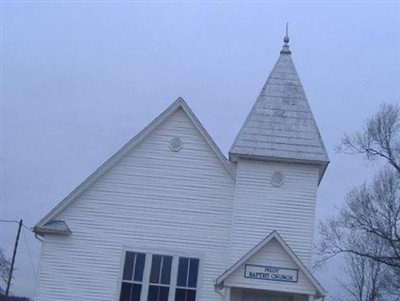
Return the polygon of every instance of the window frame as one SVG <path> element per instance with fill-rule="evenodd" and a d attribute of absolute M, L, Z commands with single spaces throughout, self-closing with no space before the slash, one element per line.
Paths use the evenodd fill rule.
<path fill-rule="evenodd" d="M 172 256 L 172 261 L 168 301 L 174 301 L 176 289 L 181 287 L 177 287 L 177 279 L 179 260 L 180 257 L 189 258 L 194 258 L 199 260 L 196 291 L 196 301 L 201 300 L 202 290 L 201 284 L 203 283 L 203 274 L 204 260 L 205 256 L 204 253 L 186 251 L 176 252 L 169 250 L 157 248 L 136 248 L 127 246 L 123 246 L 121 249 L 119 268 L 118 274 L 119 274 L 117 285 L 115 301 L 119 301 L 122 285 L 125 260 L 127 252 L 144 253 L 145 255 L 145 264 L 143 276 L 141 298 L 140 296 L 140 301 L 147 301 L 150 283 L 150 276 L 152 260 L 152 255 Z"/>
<path fill-rule="evenodd" d="M 135 280 L 136 267 L 136 263 L 138 255 L 139 254 L 144 254 L 145 258 L 144 259 L 144 266 L 146 265 L 146 257 L 147 257 L 146 253 L 141 252 L 136 252 L 126 251 L 125 254 L 123 262 L 123 268 L 121 276 L 120 289 L 120 294 L 122 290 L 123 283 L 127 283 L 133 285 L 140 285 L 141 287 L 141 292 L 143 289 L 144 269 L 144 267 L 143 268 L 142 279 L 141 281 Z M 134 263 L 133 264 L 132 279 L 130 280 L 124 279 L 125 269 L 126 257 L 128 253 L 134 253 L 135 255 Z M 118 297 L 118 301 L 119 299 L 121 297 Z"/>
<path fill-rule="evenodd" d="M 196 295 L 196 299 L 197 297 L 197 293 L 198 277 L 199 271 L 200 259 L 193 257 L 185 257 L 182 256 L 178 257 L 178 271 L 175 290 L 175 294 L 176 294 L 178 290 L 185 291 L 186 293 L 189 291 L 194 291 Z M 178 282 L 179 278 L 179 268 L 181 261 L 182 260 L 187 260 L 187 264 L 185 284 L 181 286 Z M 192 263 L 193 260 L 197 261 L 197 267 L 196 286 L 194 286 L 194 287 L 190 285 L 190 277 L 191 273 Z"/>

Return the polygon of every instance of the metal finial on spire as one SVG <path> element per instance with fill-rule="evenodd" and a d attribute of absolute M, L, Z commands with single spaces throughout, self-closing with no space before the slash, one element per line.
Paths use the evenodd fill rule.
<path fill-rule="evenodd" d="M 286 34 L 284 38 L 284 42 L 286 45 L 289 41 L 288 31 L 288 27 L 289 23 L 287 21 L 286 26 Z"/>
<path fill-rule="evenodd" d="M 287 21 L 286 28 L 286 34 L 283 40 L 284 42 L 283 48 L 282 49 L 280 53 L 283 54 L 291 54 L 291 52 L 289 48 L 289 44 L 287 43 L 289 43 L 288 28 L 288 23 Z"/>

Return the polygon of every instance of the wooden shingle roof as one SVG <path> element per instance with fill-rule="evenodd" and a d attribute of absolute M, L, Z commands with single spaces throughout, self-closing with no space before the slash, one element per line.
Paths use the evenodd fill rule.
<path fill-rule="evenodd" d="M 303 88 L 291 56 L 288 43 L 289 39 L 285 37 L 285 43 L 278 59 L 247 118 L 236 138 L 229 152 L 230 160 L 235 163 L 240 158 L 247 158 L 261 160 L 288 161 L 294 161 L 302 163 L 313 163 L 320 166 L 320 180 L 329 162 L 328 156 L 317 126 Z"/>

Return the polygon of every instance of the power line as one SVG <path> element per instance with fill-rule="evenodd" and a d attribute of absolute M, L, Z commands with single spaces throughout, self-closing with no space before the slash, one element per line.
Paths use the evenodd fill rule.
<path fill-rule="evenodd" d="M 28 254 L 29 259 L 33 274 L 34 274 L 35 280 L 37 277 L 36 271 L 33 261 L 33 257 L 30 249 L 30 245 L 29 244 L 25 233 L 25 229 L 22 231 L 25 243 L 27 248 Z"/>
<path fill-rule="evenodd" d="M 0 222 L 9 223 L 14 223 L 18 224 L 21 222 L 17 220 L 8 220 L 0 219 Z M 23 224 L 22 223 L 22 227 L 30 231 L 31 232 L 33 232 L 32 227 L 29 227 Z"/>
<path fill-rule="evenodd" d="M 0 219 L 0 222 L 13 223 L 18 223 L 18 221 L 16 220 L 6 220 Z"/>

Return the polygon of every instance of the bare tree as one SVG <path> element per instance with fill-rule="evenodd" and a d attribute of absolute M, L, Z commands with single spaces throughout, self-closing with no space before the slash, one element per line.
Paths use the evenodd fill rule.
<path fill-rule="evenodd" d="M 325 221 L 320 223 L 320 229 L 321 239 L 318 248 L 323 261 L 340 253 L 350 254 L 350 265 L 356 261 L 368 259 L 372 262 L 376 262 L 377 266 L 384 265 L 395 279 L 391 288 L 396 290 L 396 283 L 400 283 L 400 106 L 383 104 L 375 115 L 368 119 L 363 130 L 353 135 L 345 135 L 342 141 L 340 151 L 348 153 L 365 155 L 366 160 L 383 159 L 384 165 L 371 181 L 355 188 L 346 195 L 343 205 L 336 215 Z"/>
<path fill-rule="evenodd" d="M 3 292 L 3 285 L 6 286 L 8 280 L 10 268 L 10 262 L 6 257 L 3 249 L 1 247 L 0 250 L 0 296 Z"/>
<path fill-rule="evenodd" d="M 339 253 L 349 253 L 370 258 L 400 270 L 400 179 L 399 174 L 385 167 L 376 176 L 371 184 L 364 184 L 359 187 L 355 188 L 346 196 L 344 204 L 337 214 L 324 222 L 320 223 L 320 231 L 322 238 L 319 247 L 321 254 L 327 259 Z M 356 248 L 357 240 L 362 238 L 364 242 L 363 248 Z M 385 249 L 381 252 L 377 252 L 377 245 Z"/>
<path fill-rule="evenodd" d="M 382 104 L 380 108 L 376 114 L 367 120 L 363 130 L 352 135 L 345 134 L 341 145 L 338 150 L 346 153 L 355 154 L 364 154 L 367 160 L 372 160 L 378 158 L 382 158 L 389 164 L 400 174 L 400 109 L 399 105 L 387 104 Z"/>
<path fill-rule="evenodd" d="M 393 277 L 391 268 L 380 262 L 367 257 L 360 256 L 350 253 L 344 255 L 345 262 L 344 267 L 344 271 L 347 276 L 346 278 L 342 277 L 337 280 L 345 295 L 340 299 L 344 301 L 381 301 L 398 300 L 396 292 L 393 288 L 392 278 Z M 360 240 L 357 248 L 362 248 L 363 242 Z"/>

